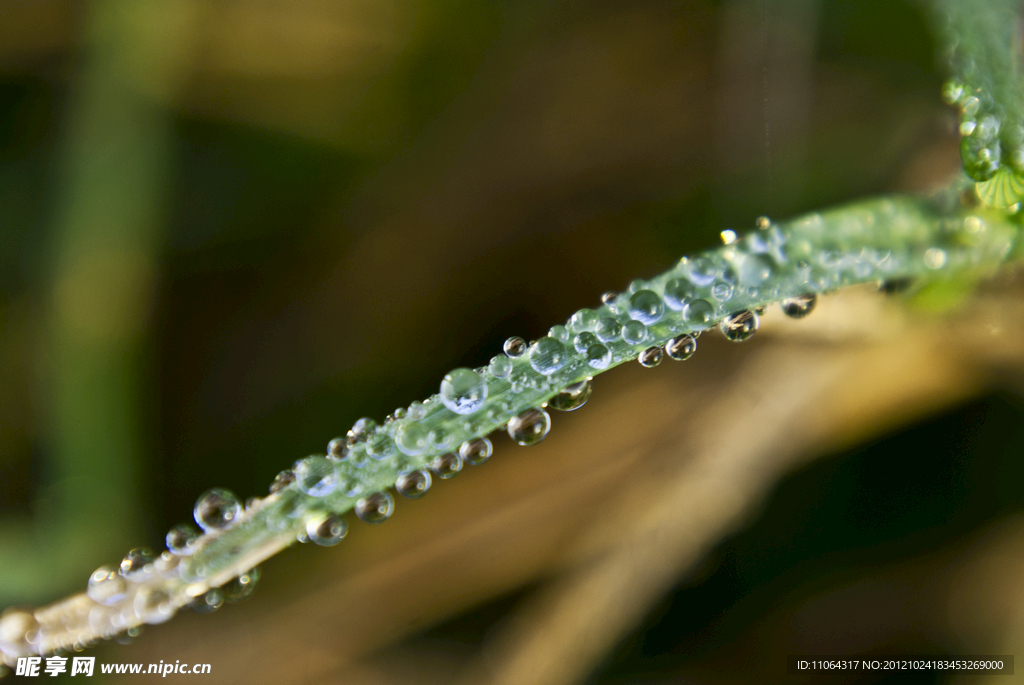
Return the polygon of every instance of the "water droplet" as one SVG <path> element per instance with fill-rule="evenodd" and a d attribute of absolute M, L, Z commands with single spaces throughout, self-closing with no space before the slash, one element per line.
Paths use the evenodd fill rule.
<path fill-rule="evenodd" d="M 573 338 L 573 345 L 576 351 L 581 354 L 585 353 L 588 348 L 593 345 L 598 344 L 599 340 L 595 334 L 588 331 L 584 331 Z"/>
<path fill-rule="evenodd" d="M 248 598 L 254 593 L 259 580 L 261 576 L 261 572 L 259 568 L 255 567 L 246 572 L 241 574 L 221 587 L 225 600 L 231 603 L 239 602 Z"/>
<path fill-rule="evenodd" d="M 348 449 L 347 442 L 345 438 L 338 437 L 331 440 L 327 446 L 327 454 L 329 458 L 339 461 L 345 459 L 348 455 Z M 272 488 L 271 492 L 276 492 Z"/>
<path fill-rule="evenodd" d="M 521 337 L 513 336 L 506 340 L 503 345 L 503 350 L 506 355 L 511 358 L 517 358 L 523 355 L 527 349 L 527 344 Z"/>
<path fill-rule="evenodd" d="M 617 297 L 617 293 L 609 291 L 604 293 L 599 297 L 602 303 L 607 306 L 611 306 L 615 301 Z"/>
<path fill-rule="evenodd" d="M 400 475 L 397 479 L 395 485 L 396 491 L 401 495 L 409 499 L 417 499 L 424 496 L 428 491 L 432 484 L 432 480 L 429 471 L 423 470 L 418 470 Z"/>
<path fill-rule="evenodd" d="M 695 293 L 690 282 L 682 278 L 676 278 L 670 280 L 665 284 L 664 295 L 665 304 L 671 309 L 677 311 L 681 311 L 689 300 L 695 297 Z"/>
<path fill-rule="evenodd" d="M 607 367 L 611 361 L 611 352 L 607 346 L 599 343 L 591 346 L 587 348 L 586 355 L 587 362 L 590 367 L 597 369 L 603 369 Z"/>
<path fill-rule="evenodd" d="M 271 494 L 277 493 L 284 489 L 295 480 L 294 472 L 290 470 L 284 470 L 277 474 L 271 484 L 269 490 Z"/>
<path fill-rule="evenodd" d="M 980 100 L 976 97 L 972 96 L 963 100 L 961 104 L 961 111 L 968 116 L 972 116 L 976 115 L 980 107 Z"/>
<path fill-rule="evenodd" d="M 737 235 L 735 231 L 730 229 L 725 229 L 720 232 L 720 237 L 724 245 L 731 245 L 737 241 Z"/>
<path fill-rule="evenodd" d="M 488 367 L 490 373 L 497 378 L 504 378 L 508 376 L 512 370 L 513 366 L 512 362 L 508 357 L 499 355 L 492 358 Z"/>
<path fill-rule="evenodd" d="M 191 555 L 195 550 L 195 545 L 201 534 L 195 527 L 189 524 L 180 524 L 170 529 L 165 538 L 165 540 L 168 550 L 175 555 L 186 556 Z"/>
<path fill-rule="evenodd" d="M 386 492 L 378 492 L 360 499 L 356 503 L 354 509 L 359 519 L 367 523 L 378 524 L 384 522 L 393 514 L 394 508 L 394 501 L 390 494 Z"/>
<path fill-rule="evenodd" d="M 657 366 L 661 363 L 663 356 L 663 351 L 661 347 L 657 346 L 650 346 L 639 354 L 638 359 L 639 364 L 646 368 L 652 368 Z"/>
<path fill-rule="evenodd" d="M 490 440 L 485 437 L 481 437 L 469 441 L 463 442 L 459 449 L 459 456 L 467 463 L 474 466 L 481 465 L 489 459 L 493 452 L 493 446 Z"/>
<path fill-rule="evenodd" d="M 910 277 L 890 279 L 881 282 L 879 286 L 879 291 L 887 295 L 892 295 L 902 293 L 910 289 L 914 282 L 914 279 Z"/>
<path fill-rule="evenodd" d="M 396 445 L 400 451 L 409 456 L 417 456 L 423 453 L 428 447 L 428 433 L 427 429 L 415 423 L 405 423 L 398 428 L 395 434 L 395 441 Z"/>
<path fill-rule="evenodd" d="M 595 333 L 598 339 L 604 343 L 612 342 L 618 339 L 621 334 L 621 325 L 615 319 L 608 317 L 604 317 L 599 320 L 595 327 Z"/>
<path fill-rule="evenodd" d="M 450 479 L 457 475 L 463 469 L 463 461 L 459 454 L 453 453 L 446 453 L 435 458 L 431 463 L 431 468 L 436 475 L 442 479 Z"/>
<path fill-rule="evenodd" d="M 578 332 L 586 330 L 592 330 L 597 323 L 598 319 L 598 315 L 594 310 L 587 308 L 583 308 L 574 313 L 570 319 L 569 326 L 572 330 Z"/>
<path fill-rule="evenodd" d="M 642 323 L 638 321 L 630 321 L 622 327 L 622 337 L 625 342 L 632 344 L 639 344 L 647 340 L 648 334 L 647 327 Z"/>
<path fill-rule="evenodd" d="M 784 314 L 792 318 L 797 319 L 802 318 L 810 314 L 816 305 L 817 299 L 817 295 L 813 293 L 809 293 L 790 298 L 781 301 L 780 306 Z"/>
<path fill-rule="evenodd" d="M 3 655 L 12 656 L 24 656 L 34 654 L 30 646 L 38 639 L 39 625 L 32 613 L 28 611 L 17 609 L 7 609 L 0 617 L 0 651 Z"/>
<path fill-rule="evenodd" d="M 950 80 L 944 83 L 942 89 L 942 98 L 947 104 L 954 105 L 958 103 L 964 94 L 964 86 L 958 82 Z"/>
<path fill-rule="evenodd" d="M 756 227 L 760 230 L 767 230 L 771 225 L 771 220 L 766 216 L 761 216 L 756 219 L 755 223 Z"/>
<path fill-rule="evenodd" d="M 387 423 L 391 423 L 395 420 L 405 419 L 407 415 L 407 409 L 399 407 L 394 410 L 392 414 L 387 417 L 385 421 Z"/>
<path fill-rule="evenodd" d="M 87 592 L 88 597 L 97 603 L 107 606 L 112 606 L 124 599 L 127 587 L 127 581 L 111 566 L 101 566 L 91 574 L 88 581 Z"/>
<path fill-rule="evenodd" d="M 161 624 L 173 617 L 175 610 L 171 602 L 171 598 L 168 592 L 162 588 L 143 585 L 134 596 L 133 608 L 138 619 L 147 624 Z"/>
<path fill-rule="evenodd" d="M 298 489 L 309 496 L 318 497 L 326 496 L 336 489 L 338 482 L 338 475 L 335 469 L 335 463 L 323 456 L 312 455 L 299 461 L 294 469 Z"/>
<path fill-rule="evenodd" d="M 440 387 L 440 396 L 443 403 L 449 410 L 457 414 L 464 415 L 472 414 L 482 407 L 487 397 L 487 388 L 486 381 L 483 376 L 476 372 L 466 368 L 457 368 L 445 376 Z"/>
<path fill-rule="evenodd" d="M 384 432 L 378 432 L 366 441 L 366 452 L 371 458 L 379 460 L 385 459 L 391 456 L 394 452 L 394 444 L 390 437 Z"/>
<path fill-rule="evenodd" d="M 140 580 L 152 571 L 152 564 L 155 560 L 155 556 L 152 551 L 147 548 L 136 548 L 129 551 L 120 563 L 119 570 L 122 576 L 130 580 Z"/>
<path fill-rule="evenodd" d="M 716 274 L 716 269 L 714 264 L 710 259 L 703 257 L 699 257 L 689 261 L 685 267 L 691 281 L 700 286 L 705 286 L 710 284 L 714 281 Z"/>
<path fill-rule="evenodd" d="M 948 260 L 948 257 L 946 251 L 939 248 L 929 248 L 924 255 L 924 262 L 927 267 L 931 269 L 939 269 L 945 266 Z"/>
<path fill-rule="evenodd" d="M 553 338 L 563 343 L 568 342 L 570 335 L 570 331 L 564 326 L 560 325 L 556 325 L 549 328 L 548 336 Z"/>
<path fill-rule="evenodd" d="M 651 325 L 659 321 L 664 316 L 665 306 L 663 300 L 652 290 L 644 289 L 638 291 L 631 296 L 629 302 L 629 314 L 635 320 L 647 325 Z"/>
<path fill-rule="evenodd" d="M 187 605 L 190 608 L 196 613 L 204 615 L 212 613 L 222 606 L 224 602 L 224 596 L 222 591 L 218 588 L 214 588 L 209 590 L 197 598 Z"/>
<path fill-rule="evenodd" d="M 544 410 L 537 408 L 532 408 L 514 417 L 508 422 L 507 429 L 509 436 L 520 445 L 524 446 L 535 445 L 544 439 L 550 430 L 550 417 Z"/>
<path fill-rule="evenodd" d="M 568 358 L 564 345 L 556 339 L 549 337 L 542 337 L 531 346 L 529 356 L 531 366 L 540 374 L 549 375 L 561 369 L 566 363 Z"/>
<path fill-rule="evenodd" d="M 316 544 L 322 546 L 332 546 L 337 544 L 347 535 L 347 525 L 344 519 L 335 514 L 331 513 L 306 522 L 306 533 L 308 538 Z"/>
<path fill-rule="evenodd" d="M 373 419 L 364 417 L 357 420 L 347 434 L 349 442 L 352 443 L 365 441 L 371 434 L 377 430 L 377 424 Z"/>
<path fill-rule="evenodd" d="M 687 324 L 698 330 L 702 330 L 707 328 L 713 323 L 715 312 L 714 306 L 706 300 L 702 299 L 696 299 L 687 303 L 683 311 L 683 317 Z"/>
<path fill-rule="evenodd" d="M 748 310 L 743 310 L 734 313 L 724 318 L 720 326 L 722 332 L 727 339 L 734 342 L 741 342 L 747 340 L 752 337 L 759 327 L 759 320 L 756 314 Z"/>
<path fill-rule="evenodd" d="M 696 341 L 694 337 L 688 334 L 684 334 L 673 338 L 666 343 L 664 348 L 666 353 L 671 359 L 680 361 L 689 359 L 696 352 Z"/>
<path fill-rule="evenodd" d="M 572 411 L 581 407 L 587 402 L 592 393 L 592 384 L 590 380 L 584 380 L 564 387 L 561 391 L 550 399 L 548 404 L 552 408 L 561 411 Z"/>
<path fill-rule="evenodd" d="M 718 281 L 711 287 L 711 293 L 714 298 L 720 301 L 724 301 L 730 299 L 733 293 L 733 286 L 730 284 L 723 281 Z"/>
<path fill-rule="evenodd" d="M 741 283 L 750 286 L 755 286 L 760 285 L 770 278 L 772 274 L 772 264 L 768 257 L 758 254 L 738 255 L 738 276 Z"/>

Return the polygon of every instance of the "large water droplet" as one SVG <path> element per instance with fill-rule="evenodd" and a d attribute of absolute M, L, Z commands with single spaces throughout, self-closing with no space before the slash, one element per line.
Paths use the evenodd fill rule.
<path fill-rule="evenodd" d="M 594 310 L 587 308 L 583 308 L 573 314 L 569 321 L 569 327 L 576 332 L 587 331 L 592 330 L 597 323 L 598 319 L 598 315 Z"/>
<path fill-rule="evenodd" d="M 647 327 L 639 321 L 630 321 L 623 326 L 622 331 L 622 339 L 626 342 L 632 344 L 639 344 L 647 340 L 648 336 Z"/>
<path fill-rule="evenodd" d="M 423 453 L 428 447 L 428 433 L 427 429 L 416 423 L 405 423 L 398 428 L 395 434 L 395 443 L 399 450 L 405 454 L 411 456 L 417 456 Z"/>
<path fill-rule="evenodd" d="M 587 348 L 586 355 L 587 362 L 590 367 L 597 369 L 603 369 L 607 367 L 611 361 L 611 352 L 609 348 L 603 344 L 598 343 Z"/>
<path fill-rule="evenodd" d="M 748 254 L 746 255 L 739 255 L 738 273 L 740 282 L 745 285 L 752 286 L 756 286 L 760 285 L 770 278 L 772 274 L 772 264 L 768 257 L 758 254 Z"/>
<path fill-rule="evenodd" d="M 440 387 L 440 396 L 443 403 L 450 411 L 462 415 L 472 414 L 482 407 L 487 397 L 487 387 L 485 378 L 475 371 L 465 368 L 457 368 L 445 376 Z"/>
<path fill-rule="evenodd" d="M 605 343 L 612 342 L 620 338 L 621 332 L 621 324 L 616 320 L 609 317 L 604 317 L 599 320 L 595 327 L 595 333 L 599 340 Z"/>
<path fill-rule="evenodd" d="M 503 350 L 506 355 L 511 358 L 517 358 L 523 355 L 527 349 L 527 344 L 521 337 L 513 336 L 506 340 L 503 345 Z"/>
<path fill-rule="evenodd" d="M 315 497 L 322 497 L 328 495 L 336 489 L 338 481 L 338 475 L 335 467 L 335 463 L 323 456 L 312 455 L 297 462 L 294 469 L 297 487 L 305 494 Z"/>
<path fill-rule="evenodd" d="M 320 546 L 332 546 L 337 544 L 347 535 L 347 525 L 344 519 L 332 513 L 307 521 L 306 532 L 309 539 Z"/>
<path fill-rule="evenodd" d="M 536 444 L 543 440 L 550 431 L 550 417 L 544 410 L 537 408 L 532 408 L 512 418 L 508 423 L 507 430 L 510 437 L 520 445 L 527 446 Z"/>
<path fill-rule="evenodd" d="M 792 318 L 798 319 L 806 316 L 812 312 L 816 305 L 817 299 L 817 295 L 813 293 L 809 293 L 782 300 L 780 306 L 784 314 Z"/>
<path fill-rule="evenodd" d="M 499 355 L 492 358 L 489 364 L 488 368 L 491 374 L 498 378 L 504 378 L 508 376 L 512 370 L 513 366 L 512 362 L 508 357 Z"/>
<path fill-rule="evenodd" d="M 573 337 L 573 346 L 577 352 L 583 354 L 590 346 L 600 343 L 597 337 L 593 332 L 585 331 Z"/>
<path fill-rule="evenodd" d="M 716 269 L 714 263 L 709 259 L 702 257 L 698 257 L 687 262 L 686 269 L 691 281 L 700 286 L 704 286 L 708 285 L 715 279 L 716 273 Z"/>
<path fill-rule="evenodd" d="M 328 442 L 327 449 L 327 457 L 337 461 L 344 460 L 348 455 L 348 448 L 346 439 L 341 437 L 337 437 Z"/>
<path fill-rule="evenodd" d="M 673 338 L 666 343 L 664 349 L 668 356 L 675 360 L 686 360 L 693 356 L 696 350 L 696 341 L 694 337 L 688 334 L 684 334 Z"/>
<path fill-rule="evenodd" d="M 134 548 L 128 552 L 120 563 L 119 570 L 122 576 L 130 580 L 140 580 L 152 571 L 152 565 L 155 560 L 155 556 L 152 551 L 147 548 Z"/>
<path fill-rule="evenodd" d="M 663 356 L 663 349 L 659 346 L 650 346 L 638 355 L 638 361 L 640 365 L 646 368 L 652 368 L 657 366 L 661 363 Z"/>
<path fill-rule="evenodd" d="M 221 587 L 225 600 L 231 603 L 239 602 L 250 597 L 254 593 L 261 575 L 259 567 L 255 567 L 241 574 Z"/>
<path fill-rule="evenodd" d="M 390 437 L 384 432 L 378 432 L 366 441 L 366 452 L 371 458 L 379 460 L 385 459 L 391 456 L 395 452 L 394 444 Z"/>
<path fill-rule="evenodd" d="M 493 452 L 493 446 L 490 440 L 485 437 L 479 437 L 462 443 L 459 449 L 459 456 L 468 464 L 475 466 L 481 465 L 489 459 Z"/>
<path fill-rule="evenodd" d="M 7 609 L 0 617 L 0 652 L 8 656 L 27 656 L 33 654 L 31 644 L 38 642 L 39 630 L 39 625 L 32 613 L 19 609 Z"/>
<path fill-rule="evenodd" d="M 550 399 L 548 403 L 551 408 L 561 411 L 572 411 L 581 407 L 587 402 L 592 393 L 592 383 L 589 379 L 565 386 L 561 391 Z"/>
<path fill-rule="evenodd" d="M 554 338 L 560 342 L 565 343 L 569 341 L 570 333 L 566 327 L 561 325 L 556 325 L 549 328 L 548 336 Z"/>
<path fill-rule="evenodd" d="M 359 519 L 367 523 L 379 524 L 385 521 L 393 514 L 394 508 L 394 501 L 390 494 L 386 492 L 377 492 L 357 501 L 354 508 L 355 512 Z"/>
<path fill-rule="evenodd" d="M 201 534 L 195 527 L 189 524 L 180 524 L 170 529 L 165 538 L 165 540 L 168 550 L 175 555 L 184 556 L 191 555 L 195 550 L 195 545 Z"/>
<path fill-rule="evenodd" d="M 542 337 L 530 347 L 529 358 L 531 366 L 539 373 L 546 375 L 553 374 L 565 365 L 568 358 L 564 345 L 556 339 L 549 337 Z"/>
<path fill-rule="evenodd" d="M 432 479 L 430 473 L 425 470 L 418 470 L 400 475 L 397 479 L 395 485 L 396 491 L 401 495 L 409 499 L 417 499 L 424 496 L 430 488 L 432 483 Z"/>
<path fill-rule="evenodd" d="M 460 455 L 455 453 L 446 453 L 435 458 L 431 463 L 431 468 L 436 475 L 442 479 L 450 479 L 457 475 L 463 469 L 463 461 Z"/>
<path fill-rule="evenodd" d="M 187 605 L 190 608 L 196 613 L 204 615 L 212 613 L 222 606 L 224 602 L 224 596 L 222 591 L 218 588 L 212 588 L 197 598 Z"/>
<path fill-rule="evenodd" d="M 708 328 L 714 320 L 715 311 L 714 306 L 706 300 L 702 299 L 696 299 L 687 303 L 683 311 L 684 321 L 696 330 L 702 330 Z"/>
<path fill-rule="evenodd" d="M 365 441 L 371 434 L 377 430 L 377 424 L 373 419 L 364 417 L 357 420 L 347 434 L 349 442 L 352 443 Z"/>
<path fill-rule="evenodd" d="M 127 587 L 127 582 L 112 566 L 101 566 L 91 574 L 88 581 L 87 592 L 88 597 L 97 603 L 107 606 L 112 606 L 124 599 Z"/>
<path fill-rule="evenodd" d="M 664 294 L 665 304 L 671 309 L 677 311 L 681 311 L 689 300 L 695 297 L 695 293 L 690 282 L 682 278 L 677 278 L 669 280 L 665 285 Z"/>
<path fill-rule="evenodd" d="M 194 508 L 194 517 L 196 521 L 204 531 L 224 529 L 232 526 L 242 511 L 241 505 L 236 496 L 228 490 L 221 488 L 215 488 L 207 491 L 199 497 Z"/>
<path fill-rule="evenodd" d="M 758 316 L 753 312 L 748 310 L 744 310 L 731 314 L 724 318 L 720 326 L 722 332 L 727 339 L 734 342 L 741 342 L 747 340 L 752 337 L 759 327 L 759 321 Z"/>
<path fill-rule="evenodd" d="M 663 300 L 653 291 L 645 289 L 638 291 L 631 296 L 629 302 L 629 313 L 632 318 L 646 325 L 651 325 L 659 321 L 663 317 L 665 309 Z"/>
<path fill-rule="evenodd" d="M 175 610 L 172 605 L 169 593 L 162 588 L 143 585 L 136 593 L 133 604 L 134 611 L 139 620 L 148 624 L 158 624 L 166 622 L 173 617 Z"/>

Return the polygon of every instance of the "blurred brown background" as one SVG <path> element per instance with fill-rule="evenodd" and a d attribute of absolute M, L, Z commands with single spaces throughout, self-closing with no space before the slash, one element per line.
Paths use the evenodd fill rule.
<path fill-rule="evenodd" d="M 508 335 L 536 337 L 603 292 L 661 271 L 682 253 L 712 246 L 722 228 L 748 229 L 759 214 L 780 218 L 877 193 L 932 188 L 958 168 L 953 114 L 941 105 L 932 32 L 919 5 L 894 0 L 737 0 L 709 2 L 291 0 L 53 1 L 5 0 L 0 6 L 0 604 L 42 603 L 82 588 L 90 571 L 142 543 L 156 547 L 208 486 L 262 495 L 274 474 L 343 432 L 361 415 L 376 418 L 434 392 L 447 369 L 485 364 Z M 378 529 L 357 523 L 337 549 L 290 549 L 265 565 L 261 589 L 248 603 L 150 628 L 132 645 L 97 648 L 99 660 L 211 662 L 209 682 L 470 683 L 784 682 L 787 653 L 917 654 L 1012 653 L 1024 638 L 1024 601 L 1015 585 L 1024 560 L 1020 287 L 1005 276 L 951 317 L 925 313 L 866 290 L 831 297 L 804 323 L 769 315 L 758 338 L 740 347 L 706 335 L 694 360 L 646 371 L 634 365 L 600 376 L 588 407 L 558 416 L 544 445 L 525 450 L 498 436 L 493 461 L 441 484 L 422 502 L 399 502 L 395 518 Z M 887 682 L 892 676 L 842 673 L 808 682 Z M 927 672 L 897 677 L 919 683 L 954 680 Z"/>

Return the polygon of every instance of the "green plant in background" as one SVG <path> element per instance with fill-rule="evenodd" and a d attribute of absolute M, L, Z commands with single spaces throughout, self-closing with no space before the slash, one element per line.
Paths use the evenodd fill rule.
<path fill-rule="evenodd" d="M 257 578 L 255 565 L 301 538 L 332 546 L 346 535 L 345 513 L 352 508 L 363 522 L 385 522 L 395 508 L 391 489 L 412 500 L 428 492 L 432 479 L 452 477 L 466 465 L 481 465 L 491 454 L 490 432 L 503 429 L 521 446 L 539 443 L 551 428 L 547 409 L 575 410 L 589 399 L 591 377 L 633 359 L 648 367 L 693 356 L 701 332 L 717 326 L 728 339 L 743 342 L 756 332 L 762 308 L 777 304 L 792 317 L 809 315 L 819 295 L 857 283 L 882 282 L 893 291 L 913 283 L 920 300 L 944 307 L 1009 260 L 1019 258 L 1019 202 L 1024 196 L 1024 121 L 1016 58 L 1017 16 L 1015 3 L 947 3 L 936 5 L 952 76 L 942 95 L 960 108 L 963 165 L 971 180 L 959 180 L 947 191 L 931 198 L 894 196 L 864 201 L 778 223 L 763 217 L 747 236 L 723 231 L 724 246 L 684 259 L 662 275 L 632 282 L 626 292 L 606 294 L 598 307 L 582 309 L 533 343 L 512 337 L 485 368 L 452 370 L 442 381 L 437 395 L 400 409 L 381 422 L 361 418 L 346 437 L 332 440 L 325 454 L 305 457 L 275 479 L 269 496 L 243 504 L 229 491 L 214 488 L 199 497 L 193 514 L 202 531 L 185 524 L 167 533 L 168 552 L 157 557 L 142 549 L 130 551 L 118 567 L 101 567 L 90 577 L 88 591 L 37 611 L 13 610 L 0 619 L 0 647 L 8 664 L 19 656 L 84 646 L 145 623 L 163 623 L 186 604 L 206 610 L 250 593 Z M 111 49 L 97 57 L 94 80 L 83 82 L 84 126 L 94 125 L 109 140 L 121 140 L 118 115 L 88 116 L 90 106 L 119 101 L 130 115 L 148 111 L 145 102 L 127 88 L 112 98 L 109 93 L 124 86 L 114 75 L 123 73 L 124 47 L 103 33 L 118 21 L 98 21 L 96 43 Z M 62 260 L 54 268 L 70 273 L 96 256 L 82 251 L 77 237 L 89 234 L 90 222 L 108 211 L 100 193 L 89 188 L 90 170 L 77 168 L 72 158 L 70 206 L 63 210 Z M 134 161 L 126 180 L 141 194 L 157 193 L 156 153 L 126 145 L 112 164 Z M 74 328 L 76 309 L 58 297 L 54 336 L 66 340 L 63 324 L 82 337 L 90 333 Z M 99 352 L 119 361 L 121 337 Z M 132 214 L 125 207 L 124 226 L 153 223 Z M 112 230 L 108 246 L 124 247 L 125 239 Z M 164 123 L 153 117 L 148 123 L 159 133 Z M 66 296 L 74 304 L 73 277 Z M 145 282 L 144 274 L 129 274 L 137 283 Z M 119 401 L 132 404 L 128 392 Z"/>

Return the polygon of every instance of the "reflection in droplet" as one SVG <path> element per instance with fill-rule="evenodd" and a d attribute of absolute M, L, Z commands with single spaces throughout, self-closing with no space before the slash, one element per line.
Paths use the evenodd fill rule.
<path fill-rule="evenodd" d="M 585 380 L 571 384 L 565 387 L 557 394 L 550 399 L 548 403 L 549 407 L 561 411 L 572 411 L 581 407 L 587 402 L 592 393 L 592 382 L 589 380 Z"/>
<path fill-rule="evenodd" d="M 367 439 L 371 434 L 377 430 L 378 426 L 376 422 L 370 418 L 365 417 L 357 420 L 351 429 L 347 433 L 349 443 L 361 442 Z"/>
<path fill-rule="evenodd" d="M 599 340 L 604 343 L 612 342 L 619 339 L 621 332 L 621 325 L 615 319 L 608 317 L 604 317 L 599 320 L 595 328 L 595 333 Z"/>
<path fill-rule="evenodd" d="M 320 546 L 332 546 L 337 544 L 347 535 L 347 525 L 343 518 L 335 514 L 331 513 L 312 519 L 306 523 L 306 533 L 309 539 Z"/>
<path fill-rule="evenodd" d="M 686 304 L 683 311 L 683 315 L 685 322 L 696 330 L 702 330 L 708 328 L 714 320 L 715 310 L 713 305 L 706 300 L 702 299 L 695 299 Z"/>
<path fill-rule="evenodd" d="M 785 299 L 780 302 L 780 306 L 784 314 L 792 318 L 798 319 L 807 316 L 812 312 L 816 305 L 817 299 L 817 295 L 813 293 L 809 293 Z"/>
<path fill-rule="evenodd" d="M 597 369 L 603 369 L 607 367 L 611 361 L 611 352 L 608 347 L 603 344 L 598 343 L 587 348 L 586 355 L 587 362 L 590 367 Z"/>
<path fill-rule="evenodd" d="M 487 397 L 487 388 L 486 381 L 482 375 L 472 370 L 465 368 L 456 368 L 445 376 L 440 386 L 440 395 L 442 402 L 450 411 L 462 415 L 472 414 L 482 407 Z"/>
<path fill-rule="evenodd" d="M 194 517 L 196 521 L 204 531 L 224 529 L 232 526 L 242 511 L 240 503 L 233 493 L 223 488 L 216 488 L 209 490 L 199 497 L 194 508 Z"/>
<path fill-rule="evenodd" d="M 395 434 L 395 441 L 396 445 L 400 451 L 409 456 L 417 456 L 425 451 L 428 446 L 428 430 L 422 426 L 416 423 L 405 423 L 398 428 Z"/>
<path fill-rule="evenodd" d="M 506 340 L 503 345 L 503 350 L 508 357 L 515 358 L 522 356 L 527 351 L 527 344 L 521 337 L 513 336 Z"/>
<path fill-rule="evenodd" d="M 632 344 L 639 344 L 645 342 L 648 337 L 648 329 L 642 322 L 633 320 L 625 324 L 622 329 L 622 339 L 626 342 Z"/>
<path fill-rule="evenodd" d="M 698 257 L 687 262 L 685 266 L 691 281 L 700 286 L 704 286 L 708 285 L 715 279 L 716 273 L 716 269 L 714 263 L 710 260 L 704 257 Z"/>
<path fill-rule="evenodd" d="M 195 527 L 189 524 L 180 524 L 170 529 L 165 538 L 165 541 L 168 549 L 172 554 L 183 556 L 191 555 L 195 550 L 195 545 L 201 534 Z"/>
<path fill-rule="evenodd" d="M 297 486 L 303 493 L 315 497 L 322 497 L 328 495 L 336 489 L 338 481 L 338 476 L 335 467 L 335 463 L 323 456 L 317 455 L 312 455 L 297 462 L 294 468 Z"/>
<path fill-rule="evenodd" d="M 696 295 L 691 283 L 687 279 L 679 278 L 669 280 L 665 285 L 664 296 L 665 304 L 671 309 L 677 311 L 681 311 L 687 302 Z"/>
<path fill-rule="evenodd" d="M 282 490 L 292 483 L 295 479 L 294 471 L 288 469 L 277 474 L 271 484 L 269 490 L 271 494 L 276 493 Z"/>
<path fill-rule="evenodd" d="M 440 479 L 450 479 L 457 475 L 463 469 L 463 461 L 460 455 L 455 453 L 446 453 L 435 458 L 431 463 L 431 469 Z"/>
<path fill-rule="evenodd" d="M 744 310 L 734 313 L 724 318 L 720 326 L 722 332 L 727 339 L 734 342 L 741 342 L 747 340 L 752 337 L 759 327 L 759 321 L 758 317 L 754 312 L 747 310 Z"/>
<path fill-rule="evenodd" d="M 97 603 L 107 606 L 113 605 L 124 599 L 127 586 L 127 581 L 112 566 L 101 566 L 89 576 L 87 588 L 87 596 Z"/>
<path fill-rule="evenodd" d="M 419 470 L 402 474 L 396 479 L 395 488 L 399 494 L 409 499 L 417 499 L 425 495 L 429 490 L 432 483 L 432 479 L 429 471 L 423 470 Z"/>
<path fill-rule="evenodd" d="M 543 337 L 537 341 L 530 347 L 529 358 L 531 366 L 540 374 L 549 375 L 556 372 L 566 364 L 568 357 L 564 345 L 559 341 L 551 337 Z"/>
<path fill-rule="evenodd" d="M 356 503 L 354 509 L 359 519 L 367 523 L 378 524 L 384 522 L 393 514 L 394 508 L 394 501 L 390 494 L 386 492 L 378 492 L 360 499 Z"/>
<path fill-rule="evenodd" d="M 467 463 L 474 466 L 482 465 L 489 459 L 493 452 L 493 446 L 490 440 L 486 436 L 463 442 L 459 449 L 459 456 Z"/>
<path fill-rule="evenodd" d="M 175 610 L 172 605 L 170 596 L 167 591 L 159 587 L 154 587 L 143 585 L 135 595 L 133 606 L 134 612 L 140 621 L 150 624 L 158 624 L 166 622 L 173 617 Z"/>
<path fill-rule="evenodd" d="M 348 449 L 347 442 L 345 438 L 338 437 L 333 439 L 328 443 L 327 450 L 327 457 L 336 460 L 342 460 L 346 458 L 348 454 Z"/>
<path fill-rule="evenodd" d="M 587 308 L 583 308 L 574 313 L 570 319 L 569 326 L 574 332 L 589 331 L 597 324 L 598 316 L 594 310 Z"/>
<path fill-rule="evenodd" d="M 600 343 L 597 337 L 593 332 L 585 331 L 575 336 L 573 340 L 573 346 L 577 352 L 583 354 L 592 345 Z"/>
<path fill-rule="evenodd" d="M 653 290 L 643 289 L 636 292 L 630 297 L 629 304 L 629 314 L 635 320 L 647 325 L 651 325 L 659 321 L 663 317 L 665 309 L 665 305 L 662 299 Z"/>
<path fill-rule="evenodd" d="M 119 570 L 121 575 L 130 580 L 139 580 L 152 570 L 151 565 L 155 560 L 155 556 L 151 550 L 147 548 L 134 548 L 128 552 L 120 563 Z"/>
<path fill-rule="evenodd" d="M 190 603 L 186 605 L 198 614 L 208 614 L 212 613 L 222 606 L 224 602 L 224 596 L 222 591 L 218 588 L 213 588 L 196 598 Z"/>
<path fill-rule="evenodd" d="M 549 328 L 548 336 L 553 338 L 563 343 L 569 342 L 570 332 L 565 326 L 560 325 L 556 325 Z"/>
<path fill-rule="evenodd" d="M 673 338 L 666 343 L 664 347 L 666 353 L 672 360 L 686 360 L 693 356 L 696 350 L 696 340 L 692 335 L 684 334 Z"/>
<path fill-rule="evenodd" d="M 510 419 L 507 428 L 509 436 L 520 445 L 527 446 L 536 444 L 543 440 L 550 431 L 550 417 L 544 410 L 537 408 L 532 408 Z"/>
<path fill-rule="evenodd" d="M 659 346 L 650 346 L 638 355 L 638 362 L 646 368 L 652 368 L 657 366 L 661 363 L 663 356 L 663 349 Z"/>
<path fill-rule="evenodd" d="M 261 575 L 260 569 L 256 567 L 241 574 L 221 587 L 225 600 L 231 603 L 239 602 L 250 597 L 254 593 Z"/>
<path fill-rule="evenodd" d="M 508 376 L 513 367 L 511 360 L 506 356 L 499 355 L 492 358 L 489 364 L 488 369 L 492 375 L 498 378 L 504 378 Z"/>

